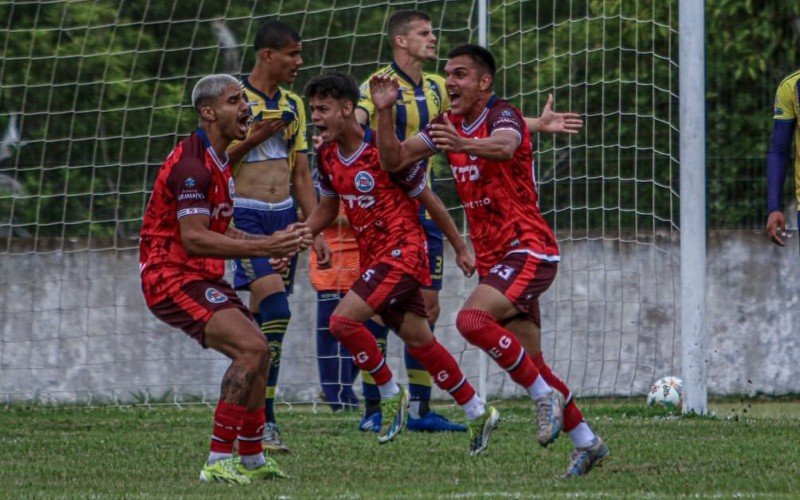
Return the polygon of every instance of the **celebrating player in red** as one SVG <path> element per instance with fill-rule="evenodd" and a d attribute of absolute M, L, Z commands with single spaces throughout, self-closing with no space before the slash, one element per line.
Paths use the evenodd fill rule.
<path fill-rule="evenodd" d="M 440 150 L 446 153 L 460 198 L 468 218 L 480 281 L 457 316 L 457 328 L 467 340 L 487 352 L 516 382 L 527 390 L 536 405 L 539 444 L 546 446 L 555 440 L 563 427 L 571 436 L 575 449 L 565 477 L 584 475 L 608 454 L 607 446 L 586 424 L 567 387 L 546 365 L 541 354 L 539 297 L 552 283 L 556 274 L 559 251 L 554 235 L 540 213 L 534 179 L 531 141 L 521 111 L 493 95 L 492 85 L 496 68 L 494 58 L 488 50 L 476 45 L 461 45 L 448 53 L 445 84 L 452 110 L 438 116 L 423 131 L 401 143 L 393 130 L 392 110 L 398 95 L 398 82 L 383 74 L 371 78 L 371 95 L 378 112 L 378 142 L 383 169 L 392 172 L 400 171 Z"/>
<path fill-rule="evenodd" d="M 201 480 L 242 484 L 282 475 L 275 462 L 264 456 L 261 440 L 264 424 L 264 394 L 269 358 L 268 345 L 248 310 L 223 278 L 225 258 L 267 256 L 277 258 L 289 257 L 311 245 L 310 230 L 300 223 L 268 236 L 250 235 L 229 226 L 233 211 L 234 185 L 225 151 L 231 140 L 244 138 L 247 130 L 248 108 L 238 81 L 230 75 L 211 75 L 200 79 L 192 93 L 192 102 L 200 118 L 199 129 L 178 144 L 161 167 L 145 212 L 140 237 L 140 271 L 146 303 L 155 316 L 170 325 L 182 330 L 206 348 L 212 348 L 231 358 L 232 362 L 222 379 L 220 397 L 215 411 L 209 458 L 200 475 Z M 233 459 L 233 445 L 239 439 L 239 458 Z"/>
<path fill-rule="evenodd" d="M 382 443 L 390 441 L 405 425 L 408 396 L 407 390 L 398 386 L 373 336 L 363 324 L 377 313 L 405 342 L 410 352 L 426 369 L 440 388 L 449 392 L 465 412 L 470 422 L 470 455 L 476 455 L 485 449 L 500 414 L 493 408 L 484 406 L 450 354 L 434 337 L 428 324 L 420 287 L 430 282 L 424 233 L 419 222 L 417 200 L 424 204 L 455 249 L 457 266 L 468 276 L 474 272 L 474 260 L 443 204 L 427 185 L 424 168 L 420 164 L 391 175 L 381 169 L 372 131 L 361 128 L 355 117 L 354 110 L 359 97 L 358 87 L 352 77 L 341 73 L 329 73 L 312 79 L 304 90 L 310 105 L 312 120 L 324 143 L 319 152 L 321 203 L 306 221 L 313 234 L 319 233 L 337 217 L 340 201 L 356 234 L 362 275 L 352 286 L 330 317 L 330 331 L 352 354 L 359 368 L 371 374 L 379 387 L 383 425 L 378 439 Z"/>

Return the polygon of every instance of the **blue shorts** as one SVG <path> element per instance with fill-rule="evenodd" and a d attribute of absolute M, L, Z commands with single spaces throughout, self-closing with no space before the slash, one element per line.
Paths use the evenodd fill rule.
<path fill-rule="evenodd" d="M 443 254 L 443 234 L 433 220 L 428 219 L 421 215 L 420 222 L 426 234 L 429 260 L 429 268 L 431 280 L 431 285 L 422 287 L 426 289 L 439 291 L 442 289 L 443 277 L 443 265 L 444 261 Z"/>
<path fill-rule="evenodd" d="M 233 219 L 235 227 L 240 230 L 251 234 L 270 235 L 279 230 L 285 229 L 289 225 L 298 221 L 297 211 L 291 198 L 278 203 L 268 203 L 250 199 L 235 198 Z M 233 284 L 236 290 L 247 290 L 251 282 L 259 278 L 276 273 L 266 256 L 256 258 L 234 259 L 233 264 L 234 277 Z M 297 254 L 291 260 L 289 267 L 282 276 L 287 294 L 292 292 L 297 261 Z"/>

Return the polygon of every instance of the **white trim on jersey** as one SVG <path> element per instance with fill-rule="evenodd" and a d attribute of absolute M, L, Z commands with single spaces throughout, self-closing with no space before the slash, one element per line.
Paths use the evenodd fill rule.
<path fill-rule="evenodd" d="M 513 250 L 506 253 L 506 256 L 511 254 L 518 253 L 525 253 L 534 257 L 541 260 L 549 262 L 560 262 L 560 255 L 551 255 L 541 254 L 529 249 L 519 249 L 517 250 Z"/>
<path fill-rule="evenodd" d="M 200 208 L 188 208 L 184 209 L 178 210 L 177 214 L 177 218 L 180 219 L 186 216 L 191 215 L 211 215 L 210 209 Z"/>
<path fill-rule="evenodd" d="M 520 144 L 522 141 L 522 137 L 521 133 L 517 130 L 513 128 L 509 127 L 502 127 L 494 129 L 490 135 L 494 135 L 495 132 L 502 131 L 510 131 L 515 133 L 519 138 Z"/>
<path fill-rule="evenodd" d="M 473 133 L 483 122 L 486 118 L 489 112 L 489 108 L 484 108 L 481 114 L 472 124 L 467 125 L 465 121 L 462 121 L 461 128 L 463 132 L 469 135 Z"/>
<path fill-rule="evenodd" d="M 359 148 L 349 157 L 343 157 L 339 146 L 337 143 L 337 155 L 339 159 L 344 165 L 348 166 L 352 165 L 355 161 L 361 154 L 365 150 L 369 143 L 363 142 Z"/>

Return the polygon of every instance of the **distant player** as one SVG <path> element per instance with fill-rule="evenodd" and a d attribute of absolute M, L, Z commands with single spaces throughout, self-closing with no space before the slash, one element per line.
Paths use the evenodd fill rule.
<path fill-rule="evenodd" d="M 419 10 L 399 10 L 391 15 L 387 23 L 388 40 L 392 50 L 393 63 L 377 70 L 373 75 L 389 75 L 398 79 L 400 96 L 393 109 L 394 131 L 400 141 L 413 136 L 426 127 L 433 118 L 450 109 L 450 102 L 442 76 L 422 70 L 427 61 L 437 61 L 437 40 L 429 15 Z M 426 431 L 463 431 L 465 428 L 430 410 L 431 378 L 421 365 L 405 350 L 405 361 L 408 374 L 411 403 L 408 424 L 409 430 Z M 432 330 L 440 314 L 439 293 L 442 288 L 444 253 L 442 233 L 422 206 L 419 215 L 427 238 L 431 284 L 424 287 L 422 292 L 428 315 L 428 320 Z M 541 116 L 537 118 L 525 118 L 529 128 L 534 131 L 570 133 L 577 133 L 584 124 L 575 113 L 556 113 L 552 111 L 553 98 L 551 94 Z M 361 123 L 376 127 L 376 109 L 370 98 L 369 77 L 361 86 L 361 95 L 355 115 Z M 361 427 L 378 408 L 367 396 L 367 409 Z M 428 170 L 429 185 L 432 172 Z M 427 169 L 427 160 L 423 164 Z"/>
<path fill-rule="evenodd" d="M 181 329 L 205 348 L 212 348 L 232 359 L 222 381 L 219 401 L 215 411 L 209 458 L 200 475 L 201 480 L 242 484 L 282 475 L 274 462 L 263 455 L 261 436 L 264 423 L 263 394 L 268 367 L 269 348 L 248 310 L 223 278 L 225 257 L 289 257 L 311 244 L 311 234 L 303 224 L 297 224 L 268 236 L 251 235 L 230 227 L 234 189 L 226 149 L 231 140 L 243 138 L 247 130 L 248 108 L 237 80 L 230 75 L 213 75 L 201 78 L 192 91 L 192 102 L 200 118 L 199 128 L 175 148 L 161 167 L 145 212 L 140 237 L 140 269 L 143 292 L 148 306 L 155 316 L 173 327 Z M 233 460 L 233 445 L 239 439 L 239 457 Z"/>
<path fill-rule="evenodd" d="M 313 122 L 324 143 L 319 152 L 319 183 L 321 198 L 319 206 L 306 221 L 315 235 L 337 217 L 340 201 L 355 232 L 360 254 L 361 276 L 337 306 L 330 319 L 330 329 L 334 336 L 348 348 L 358 366 L 372 376 L 379 387 L 383 423 L 378 442 L 389 442 L 405 425 L 408 392 L 398 386 L 374 338 L 363 324 L 376 314 L 403 339 L 412 355 L 431 373 L 438 386 L 449 393 L 464 410 L 470 422 L 470 454 L 475 455 L 484 450 L 500 416 L 494 408 L 484 406 L 450 354 L 434 337 L 428 325 L 420 288 L 430 282 L 424 233 L 418 221 L 416 199 L 424 204 L 455 248 L 457 264 L 468 275 L 474 271 L 473 258 L 441 202 L 427 186 L 424 169 L 418 165 L 391 175 L 380 168 L 378 154 L 371 131 L 363 129 L 355 120 L 354 109 L 358 99 L 358 87 L 350 76 L 339 73 L 331 73 L 313 78 L 306 88 Z"/>
<path fill-rule="evenodd" d="M 440 150 L 446 153 L 459 196 L 468 218 L 480 281 L 458 314 L 456 327 L 468 341 L 484 350 L 529 394 L 536 404 L 539 443 L 545 447 L 556 439 L 563 425 L 573 440 L 575 452 L 564 476 L 584 475 L 608 454 L 608 449 L 584 421 L 565 384 L 553 374 L 541 356 L 539 296 L 550 286 L 556 275 L 559 252 L 554 235 L 539 211 L 533 171 L 532 148 L 526 124 L 520 111 L 494 95 L 492 87 L 496 67 L 493 56 L 483 47 L 463 44 L 449 52 L 446 67 L 446 87 L 452 110 L 435 118 L 425 130 L 401 143 L 393 132 L 392 110 L 398 95 L 398 81 L 386 75 L 375 75 L 371 81 L 372 99 L 378 111 L 378 141 L 382 164 L 387 171 L 400 171 Z M 566 411 L 561 412 L 566 397 Z"/>
<path fill-rule="evenodd" d="M 247 138 L 231 147 L 229 152 L 233 165 L 238 164 L 234 173 L 238 188 L 234 204 L 234 223 L 237 228 L 253 233 L 269 235 L 298 221 L 297 207 L 289 189 L 293 186 L 295 199 L 306 217 L 317 204 L 307 156 L 306 121 L 304 106 L 299 96 L 279 86 L 293 82 L 302 63 L 300 37 L 290 26 L 278 21 L 270 21 L 260 27 L 254 41 L 256 59 L 253 71 L 242 79 L 242 88 L 250 109 L 252 123 Z M 234 263 L 234 287 L 238 290 L 250 290 L 250 307 L 270 345 L 271 355 L 269 377 L 266 384 L 264 446 L 271 452 L 288 452 L 289 448 L 283 443 L 276 420 L 274 401 L 280 366 L 283 340 L 291 317 L 287 295 L 292 292 L 296 263 L 294 257 L 285 273 L 276 272 L 266 258 L 237 259 Z M 329 250 L 321 237 L 315 240 L 314 248 L 323 266 L 328 264 Z"/>
<path fill-rule="evenodd" d="M 773 118 L 773 128 L 767 158 L 767 207 L 768 217 L 766 229 L 768 234 L 773 242 L 781 246 L 785 246 L 786 230 L 786 224 L 782 205 L 784 184 L 792 151 L 791 145 L 794 137 L 795 148 L 794 173 L 796 186 L 800 186 L 800 126 L 798 126 L 798 118 L 800 114 L 800 108 L 798 87 L 800 83 L 800 70 L 786 77 L 778 86 L 775 99 Z M 800 227 L 800 187 L 798 187 L 796 194 L 798 204 L 797 227 Z"/>

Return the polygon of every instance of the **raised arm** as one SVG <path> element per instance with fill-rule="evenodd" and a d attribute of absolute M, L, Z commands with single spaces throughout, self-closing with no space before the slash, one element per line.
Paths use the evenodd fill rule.
<path fill-rule="evenodd" d="M 254 120 L 251 125 L 247 136 L 243 141 L 234 143 L 227 151 L 231 165 L 235 165 L 239 163 L 247 153 L 266 140 L 275 133 L 281 131 L 287 126 L 286 122 L 279 118 L 265 120 Z"/>
<path fill-rule="evenodd" d="M 381 168 L 386 171 L 397 172 L 425 158 L 432 156 L 435 152 L 420 136 L 414 136 L 401 143 L 395 134 L 392 110 L 397 100 L 397 95 L 399 88 L 397 80 L 386 75 L 374 75 L 370 81 L 370 90 L 373 104 L 376 108 L 377 122 L 377 141 L 381 162 Z"/>
<path fill-rule="evenodd" d="M 453 220 L 450 216 L 441 200 L 427 185 L 421 194 L 417 198 L 425 207 L 434 222 L 441 230 L 453 247 L 456 253 L 456 262 L 458 266 L 467 277 L 471 276 L 475 270 L 475 258 L 469 250 L 466 244 L 462 238 Z"/>

